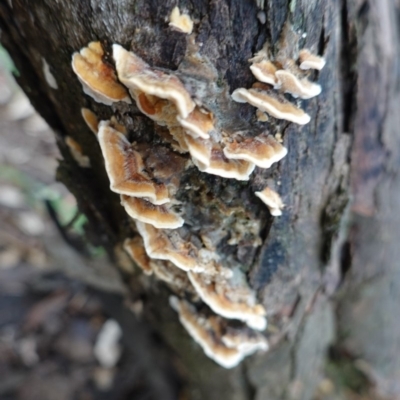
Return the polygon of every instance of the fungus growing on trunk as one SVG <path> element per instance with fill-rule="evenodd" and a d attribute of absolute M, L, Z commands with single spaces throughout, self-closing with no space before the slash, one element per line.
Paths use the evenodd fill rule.
<path fill-rule="evenodd" d="M 317 70 L 321 70 L 325 65 L 326 62 L 324 58 L 311 53 L 309 49 L 303 49 L 299 51 L 299 58 L 300 68 L 304 70 L 313 69 Z"/>
<path fill-rule="evenodd" d="M 301 109 L 288 102 L 283 99 L 280 101 L 263 91 L 256 89 L 250 89 L 238 88 L 231 94 L 234 101 L 242 103 L 248 103 L 261 110 L 278 119 L 282 119 L 302 125 L 306 124 L 310 121 L 311 117 Z"/>
<path fill-rule="evenodd" d="M 252 163 L 261 168 L 270 168 L 272 164 L 281 160 L 287 153 L 287 149 L 278 142 L 271 136 L 262 135 L 252 138 L 247 138 L 240 142 L 234 141 L 230 143 L 227 143 L 223 151 L 226 157 L 230 159 L 238 159 L 245 160 Z"/>
<path fill-rule="evenodd" d="M 248 257 L 260 243 L 260 235 L 265 226 L 257 214 L 262 208 L 250 195 L 242 204 L 229 193 L 233 185 L 247 186 L 247 193 L 251 190 L 247 184 L 230 183 L 215 178 L 216 187 L 210 187 L 211 178 L 201 174 L 193 175 L 192 162 L 200 171 L 223 178 L 247 181 L 256 166 L 266 169 L 286 156 L 287 150 L 282 144 L 281 133 L 260 134 L 260 125 L 257 121 L 254 132 L 248 128 L 249 120 L 238 124 L 242 130 L 234 131 L 234 124 L 225 117 L 224 112 L 232 106 L 232 100 L 216 89 L 217 73 L 210 73 L 208 60 L 195 50 L 190 49 L 176 72 L 158 69 L 150 66 L 134 53 L 114 43 L 113 55 L 119 80 L 129 91 L 139 110 L 154 122 L 154 132 L 136 133 L 132 126 L 128 129 L 118 123 L 114 117 L 97 125 L 97 118 L 90 110 L 82 109 L 82 116 L 92 131 L 97 131 L 111 190 L 121 195 L 121 202 L 128 216 L 134 220 L 139 236 L 124 241 L 124 249 L 145 274 L 154 276 L 167 284 L 180 299 L 173 297 L 171 302 L 183 325 L 208 356 L 227 369 L 235 366 L 246 356 L 258 350 L 267 350 L 268 346 L 264 336 L 254 330 L 264 330 L 267 324 L 265 307 L 257 302 L 256 295 L 248 284 L 244 270 L 255 256 Z M 307 73 L 301 71 L 294 61 L 298 52 L 297 43 L 290 51 L 280 50 L 275 58 L 267 45 L 251 59 L 251 70 L 255 77 L 265 83 L 256 83 L 251 89 L 239 88 L 233 91 L 232 99 L 237 102 L 250 104 L 256 107 L 258 120 L 268 121 L 267 113 L 273 117 L 304 125 L 310 121 L 310 116 L 287 100 L 282 92 L 308 99 L 320 92 L 320 86 L 305 79 Z M 116 81 L 114 70 L 102 60 L 103 51 L 99 42 L 93 42 L 72 57 L 74 70 L 77 65 L 87 74 L 92 85 L 99 83 L 98 69 L 106 71 L 106 86 L 115 90 L 122 86 L 121 95 L 127 96 L 127 90 Z M 269 208 L 271 215 L 281 215 L 283 204 L 278 194 L 268 187 L 255 193 Z M 184 31 L 188 16 L 181 15 L 176 6 L 170 17 L 170 26 Z M 304 68 L 305 52 L 300 52 L 300 68 Z M 184 69 L 195 59 L 195 71 Z M 256 207 L 255 212 L 246 209 L 251 201 Z M 249 253 L 239 254 L 241 248 L 250 248 Z M 213 90 L 216 98 L 211 101 L 207 97 Z M 196 303 L 196 307 L 184 300 L 182 296 Z M 295 34 L 287 26 L 284 34 Z M 199 215 L 193 212 L 194 208 L 202 210 Z M 204 79 L 210 79 L 205 90 Z M 130 113 L 124 109 L 123 119 Z"/>
<path fill-rule="evenodd" d="M 277 77 L 279 86 L 281 90 L 286 93 L 290 93 L 295 98 L 299 97 L 303 99 L 309 99 L 318 95 L 321 93 L 321 86 L 308 80 L 304 78 L 300 79 L 290 72 L 285 70 L 276 71 L 275 76 Z"/>
<path fill-rule="evenodd" d="M 90 109 L 86 108 L 81 108 L 81 114 L 86 124 L 93 133 L 97 135 L 98 129 L 98 119 L 95 113 L 93 113 Z"/>
<path fill-rule="evenodd" d="M 196 105 L 180 80 L 175 76 L 158 70 L 152 69 L 141 59 L 133 53 L 126 51 L 121 45 L 113 44 L 113 56 L 116 63 L 116 68 L 119 80 L 131 91 L 133 96 L 135 96 L 135 91 L 141 91 L 147 95 L 151 95 L 171 101 L 176 107 L 180 116 L 185 119 L 193 110 Z"/>
<path fill-rule="evenodd" d="M 260 335 L 253 339 L 249 340 L 248 335 L 242 333 L 242 337 L 235 340 L 230 340 L 233 334 L 224 337 L 223 331 L 226 325 L 222 319 L 215 316 L 205 316 L 199 313 L 191 304 L 184 300 L 179 300 L 177 297 L 171 296 L 170 301 L 171 307 L 178 312 L 180 321 L 192 338 L 200 345 L 207 356 L 225 368 L 232 368 L 236 366 L 247 356 L 260 350 L 264 351 L 268 349 L 267 341 Z"/>
<path fill-rule="evenodd" d="M 112 67 L 103 61 L 104 52 L 100 42 L 90 42 L 88 46 L 73 54 L 72 59 L 72 67 L 74 71 L 81 83 L 85 93 L 93 98 L 98 102 L 110 105 L 115 102 L 122 101 L 132 103 L 124 86 L 117 82 L 116 76 Z"/>
<path fill-rule="evenodd" d="M 98 139 L 103 155 L 108 176 L 110 180 L 110 187 L 113 192 L 135 197 L 146 198 L 154 204 L 163 204 L 170 201 L 167 188 L 164 184 L 160 184 L 153 181 L 144 170 L 143 160 L 139 153 L 132 148 L 132 146 L 126 138 L 124 134 L 111 127 L 109 122 L 105 121 L 101 121 L 99 125 Z"/>
<path fill-rule="evenodd" d="M 181 13 L 178 6 L 175 7 L 174 7 L 169 17 L 169 26 L 178 31 L 184 33 L 191 34 L 193 29 L 193 22 L 188 14 L 181 14 Z"/>
<path fill-rule="evenodd" d="M 243 275 L 240 271 L 236 270 L 229 278 L 219 274 L 209 275 L 190 272 L 188 274 L 190 280 L 200 297 L 214 312 L 226 318 L 240 320 L 246 323 L 249 327 L 259 330 L 264 330 L 268 324 L 265 317 L 266 311 L 262 305 L 256 304 L 254 296 L 247 284 Z"/>
<path fill-rule="evenodd" d="M 264 190 L 255 192 L 255 195 L 261 199 L 267 206 L 272 216 L 278 216 L 282 215 L 282 210 L 284 207 L 284 205 L 278 193 L 268 187 L 267 186 Z"/>
<path fill-rule="evenodd" d="M 130 217 L 138 221 L 153 225 L 155 228 L 164 229 L 175 229 L 180 227 L 184 224 L 184 220 L 178 215 L 171 211 L 168 205 L 155 205 L 150 202 L 143 199 L 124 195 L 121 195 L 121 203 Z"/>

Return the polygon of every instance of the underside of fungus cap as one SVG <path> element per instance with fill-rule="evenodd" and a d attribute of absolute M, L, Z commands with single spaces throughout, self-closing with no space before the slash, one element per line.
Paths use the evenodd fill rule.
<path fill-rule="evenodd" d="M 167 74 L 161 71 L 153 69 L 140 58 L 132 52 L 127 51 L 121 45 L 113 44 L 113 55 L 115 62 L 119 80 L 127 87 L 131 90 L 139 90 L 148 95 L 152 95 L 164 99 L 171 101 L 176 107 L 181 118 L 187 118 L 189 114 L 194 110 L 195 104 L 190 95 L 180 80 L 176 76 Z"/>
<path fill-rule="evenodd" d="M 299 51 L 299 57 L 300 69 L 306 70 L 311 69 L 321 70 L 324 67 L 326 62 L 324 58 L 316 55 L 312 54 L 310 50 L 306 49 L 303 49 Z"/>
<path fill-rule="evenodd" d="M 231 94 L 234 101 L 242 103 L 248 103 L 261 110 L 278 119 L 283 119 L 302 125 L 307 124 L 310 120 L 310 116 L 300 109 L 288 102 L 279 101 L 275 98 L 267 94 L 266 92 L 255 89 L 238 88 Z"/>
<path fill-rule="evenodd" d="M 72 66 L 73 70 L 81 82 L 85 93 L 92 97 L 98 102 L 110 105 L 115 102 L 122 101 L 129 103 L 131 102 L 125 87 L 118 83 L 114 71 L 112 67 L 103 62 L 102 57 L 104 52 L 101 46 L 100 42 L 91 42 L 88 46 L 80 51 L 73 54 L 72 59 Z"/>
<path fill-rule="evenodd" d="M 131 145 L 126 138 L 125 135 L 111 127 L 109 121 L 100 121 L 99 128 L 98 139 L 105 162 L 106 171 L 110 180 L 110 187 L 114 192 L 135 197 L 146 198 L 154 204 L 163 204 L 170 201 L 167 187 L 163 184 L 156 183 L 145 173 L 142 159 L 139 153 L 133 150 Z"/>
<path fill-rule="evenodd" d="M 223 151 L 225 155 L 228 159 L 239 159 L 248 161 L 261 168 L 270 168 L 272 164 L 281 160 L 287 153 L 287 149 L 278 142 L 271 136 L 263 136 L 265 135 L 252 138 L 247 138 L 240 142 L 233 141 L 232 143 L 227 143 Z"/>
<path fill-rule="evenodd" d="M 242 285 L 238 286 L 231 281 L 223 280 L 190 271 L 188 274 L 190 280 L 200 297 L 214 312 L 228 319 L 237 319 L 244 322 L 253 329 L 262 330 L 266 328 L 267 322 L 265 317 L 266 312 L 263 306 L 259 304 L 253 304 L 253 295 L 248 287 Z M 240 294 L 240 298 L 236 299 L 234 298 Z M 229 299 L 229 294 L 233 298 Z"/>
<path fill-rule="evenodd" d="M 277 68 L 271 61 L 267 60 L 262 60 L 262 61 L 255 63 L 254 64 L 250 66 L 250 69 L 257 80 L 274 86 L 278 83 L 275 74 L 277 70 Z"/>
<path fill-rule="evenodd" d="M 226 178 L 240 180 L 248 180 L 255 167 L 253 163 L 243 160 L 238 160 L 230 159 L 226 158 L 221 148 L 217 147 L 213 147 L 211 154 L 211 157 L 208 165 L 202 163 L 193 157 L 193 161 L 200 171 L 219 176 Z"/>
<path fill-rule="evenodd" d="M 279 216 L 282 215 L 282 210 L 284 206 L 284 205 L 281 198 L 278 193 L 268 187 L 264 188 L 266 189 L 254 193 L 258 197 L 266 204 L 270 211 L 271 215 L 275 216 Z"/>
<path fill-rule="evenodd" d="M 136 220 L 152 225 L 157 228 L 162 229 L 175 229 L 180 227 L 184 224 L 184 220 L 178 215 L 171 211 L 167 205 L 155 205 L 146 200 L 125 195 L 121 195 L 121 203 L 130 217 Z"/>
<path fill-rule="evenodd" d="M 147 253 L 151 258 L 169 261 L 179 268 L 185 271 L 189 271 L 191 270 L 199 272 L 204 271 L 205 267 L 199 264 L 197 257 L 198 250 L 189 242 L 184 241 L 176 232 L 172 231 L 171 230 L 168 236 L 166 231 L 157 229 L 150 225 L 136 220 L 136 225 L 139 232 L 143 239 L 145 248 Z"/>
<path fill-rule="evenodd" d="M 135 100 L 138 107 L 140 111 L 157 123 L 162 126 L 168 126 L 177 124 L 177 110 L 175 106 L 171 101 L 163 99 L 162 98 L 147 94 L 141 91 L 137 90 L 131 90 L 131 93 Z"/>
<path fill-rule="evenodd" d="M 290 93 L 295 98 L 299 97 L 303 99 L 309 99 L 318 95 L 321 93 L 321 86 L 308 80 L 304 78 L 300 79 L 290 72 L 285 70 L 280 70 L 276 72 L 276 76 L 278 80 L 281 91 L 286 93 Z"/>
<path fill-rule="evenodd" d="M 265 344 L 261 344 L 261 339 L 258 345 L 251 345 L 235 346 L 229 347 L 221 340 L 221 333 L 224 323 L 220 318 L 214 317 L 206 317 L 201 314 L 188 302 L 172 296 L 170 300 L 171 307 L 178 312 L 180 321 L 190 335 L 202 348 L 206 355 L 224 368 L 232 368 L 236 366 L 247 356 L 259 350 L 266 350 Z"/>

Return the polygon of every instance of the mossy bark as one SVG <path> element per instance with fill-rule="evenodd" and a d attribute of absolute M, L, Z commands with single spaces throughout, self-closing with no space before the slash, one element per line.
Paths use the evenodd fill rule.
<path fill-rule="evenodd" d="M 167 305 L 168 290 L 159 283 L 150 288 L 141 287 L 139 279 L 123 275 L 131 297 L 144 299 L 146 319 L 158 334 L 160 357 L 179 358 L 179 368 L 189 399 L 287 399 L 346 398 L 347 390 L 377 392 L 389 398 L 400 398 L 400 324 L 397 317 L 400 288 L 399 247 L 400 157 L 400 114 L 396 108 L 400 104 L 399 67 L 399 4 L 393 1 L 365 2 L 354 0 L 292 0 L 266 1 L 262 11 L 253 0 L 188 0 L 179 4 L 195 20 L 195 41 L 202 44 L 200 52 L 216 67 L 218 85 L 228 93 L 239 87 L 248 87 L 254 82 L 247 60 L 267 42 L 276 46 L 284 25 L 289 22 L 300 34 L 301 46 L 313 48 L 326 58 L 327 64 L 317 77 L 324 90 L 320 96 L 302 104 L 313 120 L 305 127 L 284 123 L 277 124 L 290 154 L 269 171 L 257 171 L 248 184 L 229 184 L 234 197 L 247 202 L 264 226 L 263 245 L 254 255 L 248 272 L 249 280 L 269 314 L 269 335 L 272 348 L 268 353 L 252 357 L 233 370 L 224 370 L 206 358 L 181 327 L 174 312 Z M 130 234 L 130 226 L 117 195 L 111 192 L 97 141 L 81 118 L 80 107 L 89 107 L 103 120 L 115 115 L 141 138 L 154 131 L 153 122 L 123 104 L 104 106 L 85 96 L 71 68 L 71 55 L 91 41 L 100 40 L 109 52 L 112 42 L 134 50 L 152 66 L 176 70 L 184 59 L 188 46 L 187 36 L 169 29 L 166 18 L 177 1 L 127 1 L 83 0 L 78 2 L 41 0 L 3 0 L 0 5 L 1 43 L 10 53 L 20 73 L 19 82 L 37 110 L 53 128 L 63 157 L 57 176 L 76 197 L 81 211 L 89 218 L 88 233 L 95 244 L 104 246 L 112 255 L 115 246 Z M 279 190 L 287 207 L 283 216 L 273 221 L 251 193 L 270 179 L 280 183 Z M 77 140 L 90 158 L 92 169 L 81 169 L 71 156 L 63 139 L 68 135 Z M 245 125 L 253 119 L 253 109 L 245 106 L 226 111 L 225 120 L 237 121 L 238 115 Z M 152 349 L 153 366 L 162 383 L 168 382 L 165 362 L 157 366 L 157 350 Z M 44 59 L 59 85 L 56 91 L 47 84 L 43 71 Z M 212 186 L 211 195 L 216 196 L 223 185 L 219 179 L 202 180 Z M 341 371 L 356 371 L 354 380 L 342 379 Z M 175 390 L 161 386 L 165 397 L 175 398 Z M 129 337 L 130 326 L 124 314 L 120 321 Z M 332 380 L 334 389 L 327 390 L 327 377 Z M 266 23 L 261 23 L 259 12 L 265 13 Z"/>

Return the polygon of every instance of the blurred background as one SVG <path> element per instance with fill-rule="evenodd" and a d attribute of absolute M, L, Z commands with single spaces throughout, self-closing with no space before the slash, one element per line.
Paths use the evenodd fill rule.
<path fill-rule="evenodd" d="M 26 96 L 18 87 L 13 76 L 19 74 L 4 49 L 0 45 L 0 378 L 0 399 L 36 400 L 101 399 L 152 399 L 151 390 L 144 382 L 141 369 L 135 362 L 135 355 L 121 343 L 122 332 L 119 324 L 107 315 L 99 298 L 99 293 L 82 283 L 83 276 L 94 287 L 107 283 L 107 287 L 99 287 L 111 296 L 124 290 L 117 274 L 109 267 L 103 250 L 86 245 L 83 236 L 84 216 L 79 214 L 73 197 L 55 178 L 59 153 L 55 144 L 55 136 L 42 118 L 35 112 Z M 108 275 L 107 280 L 95 281 L 102 274 Z"/>

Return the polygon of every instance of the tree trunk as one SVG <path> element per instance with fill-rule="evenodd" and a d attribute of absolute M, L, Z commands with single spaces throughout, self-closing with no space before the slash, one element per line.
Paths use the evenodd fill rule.
<path fill-rule="evenodd" d="M 149 339 L 149 327 L 137 322 L 123 307 L 123 303 L 104 295 L 108 306 L 125 330 L 125 341 L 135 349 L 160 399 L 177 398 L 177 382 L 185 382 L 179 398 L 248 400 L 276 399 L 351 398 L 351 392 L 378 394 L 387 398 L 400 398 L 400 324 L 396 315 L 400 299 L 399 238 L 400 164 L 399 113 L 396 108 L 400 101 L 399 73 L 400 5 L 397 1 L 323 0 L 281 0 L 261 2 L 237 0 L 195 0 L 182 3 L 195 24 L 193 37 L 201 55 L 208 59 L 217 72 L 214 82 L 219 89 L 219 101 L 226 120 L 239 126 L 261 128 L 250 106 L 224 103 L 235 88 L 249 88 L 254 81 L 247 62 L 267 41 L 276 48 L 285 26 L 291 25 L 299 35 L 301 47 L 311 48 L 324 55 L 327 65 L 317 76 L 323 90 L 320 96 L 302 103 L 312 121 L 303 127 L 285 122 L 262 125 L 281 132 L 289 155 L 271 169 L 255 171 L 247 183 L 200 175 L 193 168 L 185 172 L 186 183 L 200 185 L 212 199 L 228 191 L 233 199 L 241 199 L 251 219 L 262 221 L 262 244 L 255 252 L 243 243 L 236 247 L 236 256 L 246 264 L 249 281 L 268 313 L 270 351 L 250 357 L 235 369 L 225 370 L 209 360 L 182 328 L 175 313 L 168 306 L 169 289 L 152 279 L 150 286 L 128 268 L 121 272 L 126 286 L 125 298 L 144 301 L 143 318 L 157 334 L 157 339 Z M 99 39 L 109 53 L 114 42 L 133 50 L 152 66 L 185 73 L 186 57 L 193 43 L 188 35 L 170 29 L 167 19 L 176 1 L 53 1 L 3 0 L 0 6 L 1 43 L 11 55 L 20 74 L 17 79 L 37 110 L 54 130 L 63 157 L 56 176 L 76 195 L 80 210 L 88 217 L 87 234 L 93 244 L 104 246 L 117 264 L 122 264 L 115 249 L 133 232 L 116 194 L 111 192 L 97 140 L 81 118 L 81 107 L 89 107 L 104 121 L 115 115 L 119 122 L 126 125 L 134 140 L 156 143 L 155 124 L 133 107 L 119 102 L 110 107 L 98 103 L 83 93 L 81 85 L 71 67 L 71 56 L 92 41 Z M 271 181 L 279 182 L 279 192 L 286 206 L 282 217 L 273 220 L 253 192 Z M 90 160 L 91 168 L 79 168 L 65 143 L 66 135 L 76 140 Z M 58 86 L 50 87 L 43 66 L 48 64 Z M 199 207 L 193 194 L 188 194 L 194 208 Z M 136 331 L 133 344 L 129 334 Z"/>

